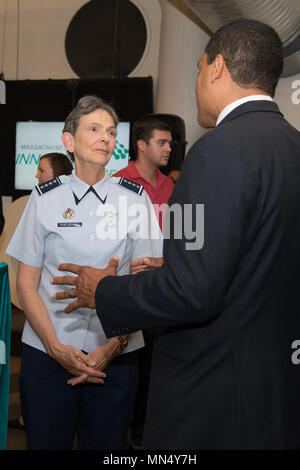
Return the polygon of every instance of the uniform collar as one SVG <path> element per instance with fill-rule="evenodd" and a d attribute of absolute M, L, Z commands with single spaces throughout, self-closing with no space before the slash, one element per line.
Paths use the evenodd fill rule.
<path fill-rule="evenodd" d="M 88 192 L 93 192 L 98 199 L 104 204 L 108 193 L 109 186 L 111 181 L 110 177 L 106 174 L 99 182 L 92 186 L 89 185 L 83 181 L 78 178 L 75 173 L 75 170 L 73 170 L 70 179 L 70 183 L 73 193 L 76 205 L 78 205 Z"/>

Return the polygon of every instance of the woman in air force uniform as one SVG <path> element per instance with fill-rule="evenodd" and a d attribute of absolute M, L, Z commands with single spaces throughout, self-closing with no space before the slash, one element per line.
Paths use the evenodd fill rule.
<path fill-rule="evenodd" d="M 118 274 L 129 274 L 131 260 L 140 257 L 162 255 L 162 240 L 151 203 L 142 186 L 121 178 L 111 178 L 105 172 L 105 166 L 111 157 L 116 141 L 118 119 L 114 110 L 97 97 L 87 96 L 81 98 L 66 120 L 63 132 L 63 142 L 71 158 L 75 160 L 75 169 L 70 176 L 61 176 L 38 186 L 32 193 L 21 220 L 7 249 L 7 253 L 20 261 L 17 282 L 19 298 L 27 318 L 22 336 L 23 350 L 20 384 L 21 401 L 29 449 L 71 449 L 77 431 L 77 449 L 124 449 L 138 380 L 137 350 L 144 345 L 142 332 L 107 339 L 94 309 L 79 309 L 67 315 L 63 311 L 69 302 L 54 299 L 58 287 L 51 284 L 51 278 L 60 274 L 57 267 L 61 263 L 73 263 L 103 268 L 112 256 L 119 256 Z M 151 226 L 152 240 L 148 235 Z"/>

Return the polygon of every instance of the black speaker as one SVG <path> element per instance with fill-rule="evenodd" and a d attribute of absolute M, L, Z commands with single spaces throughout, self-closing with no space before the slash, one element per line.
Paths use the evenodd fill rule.
<path fill-rule="evenodd" d="M 81 7 L 76 13 L 69 24 L 65 40 L 66 56 L 71 67 L 78 76 L 86 79 L 97 78 L 119 78 L 128 76 L 136 67 L 142 58 L 145 51 L 147 40 L 147 27 L 143 15 L 138 7 L 128 0 L 90 0 Z"/>
<path fill-rule="evenodd" d="M 170 114 L 148 114 L 148 116 L 152 116 L 166 123 L 170 127 L 172 135 L 172 149 L 167 167 L 160 168 L 161 172 L 168 175 L 170 171 L 175 170 L 180 170 L 185 156 L 185 151 L 187 143 L 185 139 L 185 124 L 184 120 L 180 117 L 176 115 Z"/>

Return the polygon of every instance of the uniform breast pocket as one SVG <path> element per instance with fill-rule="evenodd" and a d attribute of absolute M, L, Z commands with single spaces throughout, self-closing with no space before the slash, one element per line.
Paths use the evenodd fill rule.
<path fill-rule="evenodd" d="M 87 245 L 86 235 L 84 232 L 83 223 L 74 221 L 75 222 L 57 222 L 55 230 L 51 235 L 48 240 L 51 245 L 51 251 L 55 251 L 55 255 L 60 262 L 66 262 L 79 263 L 78 259 L 82 260 L 82 256 L 84 256 Z"/>

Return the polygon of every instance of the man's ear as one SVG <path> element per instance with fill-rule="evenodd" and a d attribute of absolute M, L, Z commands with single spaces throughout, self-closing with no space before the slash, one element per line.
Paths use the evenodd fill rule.
<path fill-rule="evenodd" d="M 137 147 L 139 151 L 144 151 L 147 145 L 145 141 L 141 139 L 139 140 L 137 140 Z"/>
<path fill-rule="evenodd" d="M 224 58 L 221 54 L 217 54 L 217 55 L 214 60 L 210 79 L 211 83 L 213 83 L 222 76 L 226 66 Z"/>
<path fill-rule="evenodd" d="M 74 149 L 74 138 L 72 134 L 68 132 L 64 132 L 62 135 L 62 141 L 65 147 L 68 151 L 68 152 L 73 153 Z"/>

